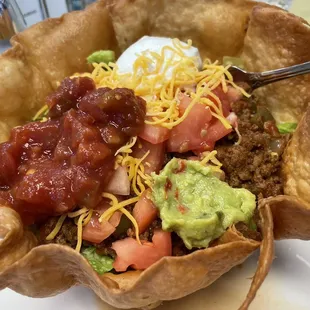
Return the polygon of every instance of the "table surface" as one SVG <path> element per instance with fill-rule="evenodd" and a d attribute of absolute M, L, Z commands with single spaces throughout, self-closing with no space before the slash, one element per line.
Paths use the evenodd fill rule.
<path fill-rule="evenodd" d="M 310 281 L 310 242 L 293 240 L 291 241 L 281 241 L 276 243 L 276 256 L 270 273 L 259 291 L 255 300 L 251 307 L 251 310 L 273 309 L 274 310 L 303 310 L 310 309 L 309 287 Z M 241 266 L 235 268 L 221 278 L 208 288 L 195 293 L 185 298 L 176 301 L 166 302 L 158 310 L 187 310 L 191 309 L 200 310 L 205 310 L 208 304 L 208 310 L 218 310 L 237 309 L 246 295 L 250 283 L 250 279 L 254 274 L 258 257 L 258 253 L 256 253 Z M 113 310 L 114 308 L 102 302 L 94 295 L 92 291 L 82 287 L 75 287 L 66 292 L 55 297 L 42 299 L 34 299 L 19 295 L 8 289 L 1 291 L 0 296 L 1 309 L 6 310 L 42 310 L 80 310 L 84 309 L 93 310 Z M 310 0 L 294 0 L 290 11 L 297 15 L 301 16 L 310 21 Z M 4 48 L 0 40 L 0 53 Z"/>

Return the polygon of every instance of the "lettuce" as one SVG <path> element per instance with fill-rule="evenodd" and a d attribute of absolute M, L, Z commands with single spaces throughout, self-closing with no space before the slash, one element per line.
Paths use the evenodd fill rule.
<path fill-rule="evenodd" d="M 232 66 L 236 66 L 242 69 L 244 69 L 244 63 L 242 59 L 238 57 L 224 56 L 223 59 L 223 65 L 225 66 L 229 65 Z"/>
<path fill-rule="evenodd" d="M 277 124 L 277 127 L 280 133 L 283 134 L 288 134 L 294 132 L 297 127 L 297 123 L 279 123 L 281 124 Z"/>
<path fill-rule="evenodd" d="M 96 272 L 101 275 L 102 274 L 110 271 L 113 269 L 113 265 L 114 259 L 109 256 L 104 256 L 97 254 L 96 249 L 93 245 L 82 250 L 82 255 L 85 257 Z"/>
<path fill-rule="evenodd" d="M 110 62 L 114 62 L 115 60 L 115 55 L 114 51 L 108 50 L 101 50 L 93 53 L 89 56 L 87 58 L 87 62 L 91 64 L 94 63 L 100 63 L 102 62 L 107 64 Z"/>

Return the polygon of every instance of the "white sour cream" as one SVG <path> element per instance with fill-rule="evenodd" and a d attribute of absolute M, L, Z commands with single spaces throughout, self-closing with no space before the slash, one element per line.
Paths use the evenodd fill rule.
<path fill-rule="evenodd" d="M 156 60 L 151 56 L 150 52 L 155 52 L 161 55 L 162 47 L 169 46 L 174 48 L 173 39 L 170 38 L 160 37 L 144 36 L 136 42 L 126 49 L 116 62 L 118 66 L 118 73 L 133 73 L 133 65 L 139 55 L 143 54 L 144 52 L 146 56 Z M 195 57 L 195 65 L 201 70 L 202 62 L 198 49 L 192 46 L 189 48 L 181 48 L 184 54 L 189 57 Z M 165 52 L 165 62 L 167 62 L 172 56 L 174 60 L 176 60 L 181 57 L 169 50 L 165 51 Z M 165 76 L 168 80 L 172 75 L 173 68 L 169 68 L 166 72 Z M 150 63 L 149 67 L 149 71 L 155 69 L 155 65 Z M 183 45 L 187 44 L 181 41 L 181 42 L 182 46 Z"/>

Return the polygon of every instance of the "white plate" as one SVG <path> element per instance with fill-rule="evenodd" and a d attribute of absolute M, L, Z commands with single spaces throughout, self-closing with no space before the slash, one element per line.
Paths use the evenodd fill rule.
<path fill-rule="evenodd" d="M 251 310 L 306 310 L 310 309 L 309 287 L 310 283 L 310 242 L 291 240 L 293 241 L 281 241 L 276 243 L 276 256 L 270 272 L 251 307 Z M 237 310 L 245 296 L 250 284 L 250 279 L 254 274 L 258 256 L 257 252 L 242 265 L 235 268 L 221 278 L 208 288 L 195 293 L 185 298 L 176 301 L 166 302 L 157 310 L 207 310 Z M 1 310 L 84 310 L 114 310 L 114 308 L 101 302 L 97 298 L 90 290 L 81 287 L 77 287 L 55 297 L 43 299 L 32 299 L 17 294 L 12 291 L 7 289 L 0 292 L 0 305 Z"/>

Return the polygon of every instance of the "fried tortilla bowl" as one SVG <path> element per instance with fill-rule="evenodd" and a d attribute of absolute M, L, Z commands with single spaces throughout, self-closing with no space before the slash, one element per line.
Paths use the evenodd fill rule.
<path fill-rule="evenodd" d="M 7 140 L 11 128 L 28 120 L 42 105 L 47 94 L 56 88 L 57 82 L 76 72 L 90 71 L 84 59 L 95 50 L 111 49 L 119 54 L 143 35 L 176 37 L 182 40 L 193 39 L 193 45 L 198 47 L 202 56 L 213 60 L 220 59 L 225 55 L 241 57 L 244 61 L 246 69 L 253 71 L 263 71 L 304 62 L 310 60 L 310 27 L 306 21 L 278 8 L 250 1 L 236 0 L 159 1 L 155 0 L 122 0 L 116 1 L 99 1 L 84 11 L 69 13 L 58 19 L 50 19 L 40 23 L 13 37 L 12 42 L 13 47 L 0 57 L 0 142 Z M 310 185 L 309 155 L 310 147 L 310 111 L 307 107 L 310 97 L 310 76 L 303 76 L 268 86 L 256 91 L 256 96 L 266 104 L 277 121 L 286 122 L 299 121 L 299 125 L 288 146 L 284 156 L 283 171 L 285 195 L 264 199 L 259 202 L 260 229 L 263 236 L 263 242 L 247 239 L 233 226 L 209 248 L 196 251 L 184 257 L 165 257 L 144 271 L 129 271 L 118 275 L 110 273 L 99 276 L 82 256 L 71 248 L 54 244 L 37 246 L 38 242 L 33 234 L 25 229 L 18 214 L 6 206 L 0 206 L 0 285 L 0 289 L 8 287 L 19 293 L 33 297 L 46 297 L 60 293 L 75 285 L 90 287 L 101 299 L 118 308 L 146 308 L 158 306 L 162 301 L 180 298 L 208 286 L 233 267 L 242 263 L 259 247 L 261 252 L 258 268 L 245 301 L 240 309 L 247 309 L 268 272 L 273 258 L 273 239 L 296 239 L 310 240 L 310 199 L 307 195 Z"/>

